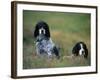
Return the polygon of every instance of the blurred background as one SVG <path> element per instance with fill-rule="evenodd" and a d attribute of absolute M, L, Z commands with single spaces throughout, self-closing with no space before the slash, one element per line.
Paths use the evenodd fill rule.
<path fill-rule="evenodd" d="M 90 46 L 91 40 L 91 35 L 90 14 L 81 13 L 77 13 L 61 12 L 52 12 L 36 11 L 24 10 L 23 13 L 23 69 L 43 68 L 47 68 L 64 67 L 68 67 L 83 66 L 87 66 L 91 65 L 91 59 L 90 55 L 91 44 Z M 35 44 L 34 42 L 35 40 L 33 36 L 34 31 L 36 23 L 42 20 L 46 22 L 49 26 L 50 31 L 51 35 L 51 37 L 54 43 L 60 47 L 60 56 L 61 56 L 59 60 L 55 58 L 51 60 L 50 61 L 45 58 L 39 58 L 35 55 L 36 53 L 35 48 Z M 89 51 L 88 59 L 84 59 L 83 57 L 75 57 L 73 58 L 71 57 L 72 53 L 72 49 L 75 44 L 80 41 L 81 41 L 85 42 Z"/>

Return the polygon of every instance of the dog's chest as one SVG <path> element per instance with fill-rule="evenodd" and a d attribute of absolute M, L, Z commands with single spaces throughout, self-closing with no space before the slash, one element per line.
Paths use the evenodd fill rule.
<path fill-rule="evenodd" d="M 43 40 L 39 42 L 38 41 L 38 45 L 39 49 L 41 49 L 45 51 L 51 51 L 53 47 L 53 44 L 48 40 L 44 40 L 46 39 Z"/>

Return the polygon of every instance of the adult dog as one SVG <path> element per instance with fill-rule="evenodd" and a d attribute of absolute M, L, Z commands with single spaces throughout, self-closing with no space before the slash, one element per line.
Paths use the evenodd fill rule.
<path fill-rule="evenodd" d="M 37 55 L 41 55 L 40 56 L 44 54 L 47 54 L 49 56 L 47 57 L 52 57 L 54 53 L 54 55 L 58 58 L 60 57 L 59 54 L 59 50 L 55 44 L 53 42 L 51 38 L 50 33 L 49 27 L 47 23 L 43 21 L 41 21 L 37 23 L 35 27 L 34 33 L 34 37 L 36 40 L 35 41 L 36 47 L 36 51 Z"/>

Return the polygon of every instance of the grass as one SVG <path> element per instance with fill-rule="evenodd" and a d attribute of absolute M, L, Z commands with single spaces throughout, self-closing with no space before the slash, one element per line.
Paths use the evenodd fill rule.
<path fill-rule="evenodd" d="M 87 66 L 91 65 L 90 48 L 91 47 L 90 42 L 91 35 L 90 34 L 90 14 L 80 13 L 73 13 L 51 12 L 33 11 L 28 11 L 24 10 L 23 13 L 23 69 L 43 68 L 66 67 L 83 66 Z M 34 40 L 35 40 L 33 36 L 34 29 L 37 22 L 39 21 L 42 20 L 48 23 L 50 29 L 51 37 L 53 41 L 56 45 L 60 46 L 60 56 L 61 56 L 59 60 L 58 60 L 55 58 L 51 59 L 53 60 L 48 60 L 47 58 L 39 57 L 36 56 Z M 73 46 L 77 43 L 75 42 L 80 42 L 78 41 L 82 41 L 86 43 L 89 51 L 89 54 L 88 59 L 84 59 L 83 57 L 71 57 L 72 51 L 71 53 Z"/>

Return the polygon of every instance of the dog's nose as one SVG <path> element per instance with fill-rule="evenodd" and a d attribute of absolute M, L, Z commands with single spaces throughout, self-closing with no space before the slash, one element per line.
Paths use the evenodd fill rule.
<path fill-rule="evenodd" d="M 42 29 L 41 31 L 42 35 L 44 32 Z"/>
<path fill-rule="evenodd" d="M 82 51 L 82 54 L 84 54 L 84 51 Z"/>

